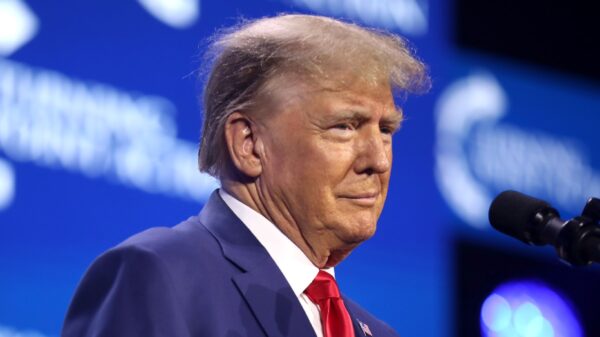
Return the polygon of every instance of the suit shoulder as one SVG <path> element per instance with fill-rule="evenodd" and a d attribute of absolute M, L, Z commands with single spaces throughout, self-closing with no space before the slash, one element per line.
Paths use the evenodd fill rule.
<path fill-rule="evenodd" d="M 84 280 L 89 279 L 96 279 L 97 275 L 103 279 L 112 274 L 114 278 L 120 274 L 137 271 L 131 275 L 137 276 L 141 270 L 146 275 L 156 272 L 160 274 L 169 271 L 173 266 L 172 261 L 177 260 L 186 261 L 194 258 L 198 255 L 212 255 L 206 252 L 218 251 L 218 245 L 214 239 L 195 217 L 191 217 L 172 228 L 162 227 L 151 228 L 130 237 L 116 246 L 107 250 L 95 259 L 84 276 Z"/>
<path fill-rule="evenodd" d="M 155 271 L 168 276 L 177 289 L 183 284 L 187 285 L 187 280 L 193 278 L 199 280 L 205 279 L 209 271 L 226 269 L 229 264 L 223 254 L 220 244 L 204 226 L 200 223 L 196 217 L 192 217 L 172 228 L 160 227 L 148 229 L 133 236 L 107 251 L 96 260 L 92 265 L 130 267 L 147 275 Z"/>
<path fill-rule="evenodd" d="M 210 233 L 199 221 L 197 217 L 191 217 L 186 220 L 171 228 L 167 227 L 154 227 L 133 235 L 108 251 L 140 251 L 157 254 L 158 256 L 167 257 L 171 255 L 196 253 L 206 253 L 220 250 L 218 243 Z"/>
<path fill-rule="evenodd" d="M 142 245 L 122 245 L 109 250 L 96 259 L 88 269 L 78 286 L 67 312 L 61 335 L 65 337 L 78 336 L 154 336 L 154 334 L 139 331 L 152 331 L 158 326 L 167 326 L 174 331 L 181 331 L 184 324 L 180 309 L 182 297 L 172 280 L 168 267 L 155 251 L 148 250 Z M 140 308 L 144 308 L 143 314 L 137 314 Z"/>

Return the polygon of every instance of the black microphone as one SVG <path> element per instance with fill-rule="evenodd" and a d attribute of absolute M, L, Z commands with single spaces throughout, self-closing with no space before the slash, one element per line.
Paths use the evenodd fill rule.
<path fill-rule="evenodd" d="M 530 245 L 554 245 L 561 260 L 573 265 L 585 265 L 595 262 L 600 263 L 600 199 L 590 198 L 583 210 L 582 215 L 566 221 L 561 219 L 558 211 L 545 201 L 514 191 L 504 191 L 497 196 L 492 203 L 489 210 L 489 221 L 494 228 L 503 233 L 516 238 Z"/>

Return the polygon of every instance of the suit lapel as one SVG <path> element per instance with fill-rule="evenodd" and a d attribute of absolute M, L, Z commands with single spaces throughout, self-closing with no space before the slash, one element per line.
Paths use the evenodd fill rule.
<path fill-rule="evenodd" d="M 310 336 L 315 336 L 314 331 L 308 320 L 308 319 L 296 296 L 286 281 L 278 270 L 273 270 L 273 266 L 269 264 L 265 265 L 248 272 L 235 276 L 234 280 L 243 297 L 244 297 L 264 329 L 269 336 L 295 336 L 299 337 Z"/>
<path fill-rule="evenodd" d="M 359 319 L 356 316 L 352 309 L 351 309 L 347 303 L 349 302 L 343 297 L 344 302 L 349 314 L 353 324 L 354 332 L 355 337 L 365 337 L 365 335 L 362 330 L 362 329 L 358 323 Z"/>
<path fill-rule="evenodd" d="M 267 335 L 271 337 L 316 337 L 311 325 L 296 296 L 281 272 L 268 253 L 242 222 L 235 215 L 227 206 L 215 190 L 199 216 L 200 220 L 219 242 L 226 258 L 240 269 L 240 273 L 233 277 L 233 281 Z"/>

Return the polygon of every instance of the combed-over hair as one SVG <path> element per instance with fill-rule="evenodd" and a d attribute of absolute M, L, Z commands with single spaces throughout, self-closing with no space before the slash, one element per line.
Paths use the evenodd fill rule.
<path fill-rule="evenodd" d="M 396 35 L 362 27 L 330 18 L 310 15 L 280 15 L 243 23 L 216 36 L 207 52 L 212 61 L 212 67 L 205 85 L 203 100 L 204 119 L 198 159 L 200 170 L 219 178 L 225 173 L 230 163 L 224 132 L 227 117 L 234 112 L 249 112 L 258 107 L 258 99 L 271 81 L 281 76 L 310 82 L 317 85 L 326 81 L 363 81 L 367 84 L 389 83 L 391 88 L 402 93 L 411 93 L 424 91 L 430 87 L 424 64 L 414 57 L 405 40 Z"/>

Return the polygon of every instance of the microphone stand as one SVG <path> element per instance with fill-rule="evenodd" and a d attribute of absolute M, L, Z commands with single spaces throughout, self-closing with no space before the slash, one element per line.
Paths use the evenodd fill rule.
<path fill-rule="evenodd" d="M 546 238 L 550 240 L 548 243 L 554 243 L 557 252 L 561 259 L 571 265 L 588 265 L 592 263 L 600 263 L 600 199 L 596 198 L 589 198 L 581 215 L 567 221 L 563 223 L 557 231 L 551 231 L 552 233 Z"/>

